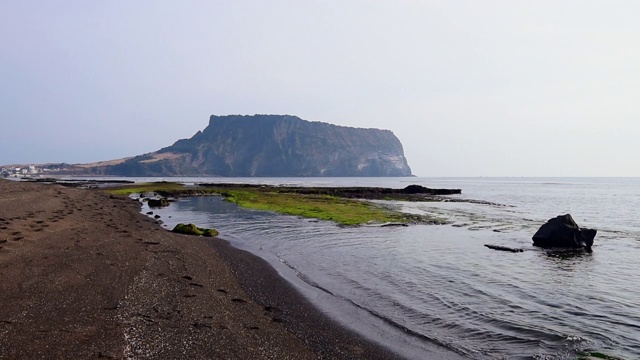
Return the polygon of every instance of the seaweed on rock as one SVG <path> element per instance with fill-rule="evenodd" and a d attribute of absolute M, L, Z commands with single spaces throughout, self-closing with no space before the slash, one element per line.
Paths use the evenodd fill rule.
<path fill-rule="evenodd" d="M 210 237 L 216 236 L 219 234 L 217 230 L 213 229 L 200 228 L 193 224 L 186 224 L 178 223 L 171 232 L 189 235 L 203 236 Z"/>

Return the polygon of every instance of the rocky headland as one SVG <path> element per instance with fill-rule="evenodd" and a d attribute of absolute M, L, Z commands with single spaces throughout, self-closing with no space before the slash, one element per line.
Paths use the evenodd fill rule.
<path fill-rule="evenodd" d="M 321 122 L 312 122 L 288 115 L 218 116 L 212 115 L 207 127 L 190 138 L 177 141 L 172 145 L 150 153 L 129 158 L 98 163 L 69 166 L 57 172 L 78 175 L 107 175 L 140 177 L 161 176 L 215 176 L 238 177 L 357 177 L 361 176 L 384 177 L 411 176 L 411 170 L 406 160 L 401 142 L 390 130 L 344 127 Z"/>

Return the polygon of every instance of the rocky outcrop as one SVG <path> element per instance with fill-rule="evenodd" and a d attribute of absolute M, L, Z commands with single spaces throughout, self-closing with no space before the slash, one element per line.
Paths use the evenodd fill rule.
<path fill-rule="evenodd" d="M 170 203 L 168 199 L 166 198 L 154 199 L 150 199 L 150 197 L 147 201 L 147 203 L 150 208 L 157 207 L 165 207 L 170 205 Z"/>
<path fill-rule="evenodd" d="M 213 115 L 206 128 L 188 139 L 179 140 L 172 145 L 155 152 L 127 159 L 116 164 L 86 169 L 88 173 L 127 176 L 233 176 L 244 177 L 259 176 L 270 177 L 327 176 L 411 176 L 411 171 L 404 156 L 402 144 L 390 130 L 352 128 L 317 122 L 310 122 L 290 115 L 218 116 Z"/>
<path fill-rule="evenodd" d="M 592 229 L 581 229 L 575 222 L 570 214 L 558 216 L 547 221 L 547 223 L 541 226 L 539 230 L 533 235 L 533 245 L 545 248 L 582 248 L 590 250 L 593 244 L 597 231 Z"/>
<path fill-rule="evenodd" d="M 444 195 L 461 194 L 461 189 L 435 189 L 429 188 L 419 185 L 409 185 L 403 189 L 399 190 L 395 190 L 399 193 L 406 194 L 419 194 L 440 195 Z"/>
<path fill-rule="evenodd" d="M 198 186 L 205 188 L 217 188 L 222 191 L 227 188 L 232 189 L 257 189 L 282 193 L 293 193 L 311 195 L 321 195 L 346 198 L 373 199 L 390 199 L 397 200 L 418 201 L 442 199 L 441 195 L 450 195 L 461 194 L 461 189 L 435 189 L 429 188 L 419 185 L 410 185 L 402 189 L 375 187 L 307 187 L 285 186 L 272 186 L 261 184 L 257 185 L 247 184 L 221 183 L 199 183 Z M 166 194 L 168 196 L 175 196 L 183 192 Z"/>

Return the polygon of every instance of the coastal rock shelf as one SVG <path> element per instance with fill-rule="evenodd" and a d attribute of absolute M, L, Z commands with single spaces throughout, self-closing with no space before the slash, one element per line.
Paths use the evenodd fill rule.
<path fill-rule="evenodd" d="M 460 189 L 433 189 L 417 185 L 410 185 L 402 189 L 398 189 L 375 187 L 297 187 L 279 186 L 236 184 L 218 184 L 202 183 L 197 185 L 206 188 L 248 188 L 257 189 L 263 191 L 272 191 L 284 193 L 291 193 L 313 195 L 326 195 L 347 198 L 354 198 L 376 200 L 395 200 L 416 201 L 437 200 L 442 199 L 433 196 L 462 194 Z"/>
<path fill-rule="evenodd" d="M 447 221 L 427 215 L 419 215 L 400 212 L 392 204 L 361 200 L 429 201 L 445 201 L 452 199 L 444 195 L 461 194 L 461 189 L 432 189 L 417 185 L 411 185 L 401 189 L 370 187 L 298 187 L 239 184 L 200 184 L 187 186 L 179 183 L 158 182 L 110 188 L 111 193 L 123 195 L 152 193 L 154 197 L 171 198 L 213 195 L 219 195 L 241 207 L 330 221 L 347 226 L 354 225 L 396 223 L 443 224 Z M 150 209 L 154 205 L 148 200 Z"/>

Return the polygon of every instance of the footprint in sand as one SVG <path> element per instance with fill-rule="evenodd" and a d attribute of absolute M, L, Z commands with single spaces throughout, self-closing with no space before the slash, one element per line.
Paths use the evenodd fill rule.
<path fill-rule="evenodd" d="M 265 312 L 274 313 L 278 313 L 282 312 L 282 310 L 276 307 L 275 307 L 268 305 L 266 306 L 264 306 L 264 308 Z"/>
<path fill-rule="evenodd" d="M 212 326 L 213 325 L 204 323 L 198 322 L 196 322 L 192 324 L 193 326 L 194 327 L 198 329 L 205 328 L 212 328 Z"/>

